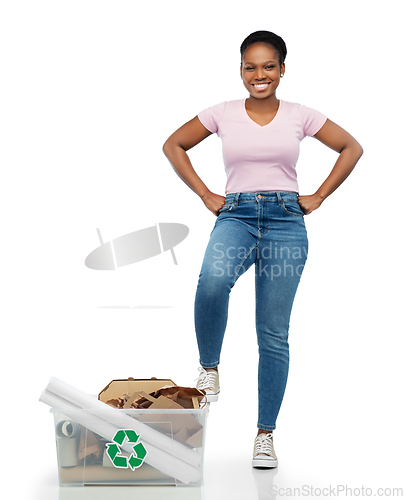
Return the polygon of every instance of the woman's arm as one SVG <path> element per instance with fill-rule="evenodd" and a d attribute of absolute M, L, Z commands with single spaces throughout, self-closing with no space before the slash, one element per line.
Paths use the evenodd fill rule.
<path fill-rule="evenodd" d="M 196 116 L 177 130 L 169 137 L 163 146 L 163 151 L 170 162 L 173 168 L 179 176 L 195 193 L 199 195 L 206 207 L 217 216 L 225 201 L 225 197 L 211 192 L 196 173 L 186 152 L 193 147 L 209 136 L 211 132 L 205 128 Z"/>
<path fill-rule="evenodd" d="M 363 153 L 363 150 L 359 143 L 346 131 L 338 125 L 327 119 L 323 127 L 313 136 L 327 146 L 340 154 L 330 174 L 319 188 L 314 194 L 305 196 L 299 196 L 298 201 L 304 213 L 308 214 L 319 207 L 324 200 L 340 186 L 352 171 Z"/>

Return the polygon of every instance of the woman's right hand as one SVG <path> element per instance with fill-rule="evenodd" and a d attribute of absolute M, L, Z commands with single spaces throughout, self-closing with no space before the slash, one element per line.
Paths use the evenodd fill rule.
<path fill-rule="evenodd" d="M 224 206 L 226 198 L 223 196 L 213 193 L 209 190 L 205 195 L 201 196 L 201 198 L 205 205 L 214 215 L 218 216 L 219 214 L 219 210 Z"/>

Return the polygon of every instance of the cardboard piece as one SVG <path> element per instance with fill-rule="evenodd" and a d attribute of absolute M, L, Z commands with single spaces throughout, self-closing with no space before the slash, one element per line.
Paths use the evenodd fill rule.
<path fill-rule="evenodd" d="M 167 385 L 172 386 L 176 385 L 171 379 L 157 379 L 155 376 L 150 379 L 134 379 L 132 376 L 127 379 L 119 379 L 111 381 L 98 395 L 99 400 L 105 403 L 109 400 L 116 398 L 116 399 L 120 398 L 123 394 L 128 393 L 132 396 L 135 391 L 143 391 L 149 394 L 150 393 L 158 390 Z"/>
<path fill-rule="evenodd" d="M 182 387 L 176 386 L 170 387 L 164 387 L 153 393 L 152 395 L 156 398 L 164 397 L 169 398 L 175 401 L 184 408 L 199 408 L 200 403 L 205 395 L 205 391 L 201 391 L 195 388 Z"/>
<path fill-rule="evenodd" d="M 199 447 L 203 441 L 203 429 L 202 427 L 185 441 L 185 442 L 193 447 Z"/>
<path fill-rule="evenodd" d="M 89 430 L 82 427 L 80 437 L 78 455 L 78 459 L 81 460 L 86 459 L 87 464 L 100 459 L 102 455 L 104 446 L 93 432 Z"/>
<path fill-rule="evenodd" d="M 139 401 L 143 401 L 143 404 L 147 403 L 147 406 L 141 406 L 142 408 L 155 409 L 182 409 L 183 407 L 171 399 L 161 396 L 157 400 L 152 394 L 148 394 L 143 391 L 142 390 L 139 394 L 138 398 L 134 401 L 135 405 L 139 405 Z"/>

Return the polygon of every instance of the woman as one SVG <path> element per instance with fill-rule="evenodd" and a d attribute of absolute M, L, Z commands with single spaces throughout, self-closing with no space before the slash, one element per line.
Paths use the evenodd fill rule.
<path fill-rule="evenodd" d="M 197 386 L 206 390 L 210 401 L 217 400 L 219 392 L 218 363 L 227 320 L 229 294 L 237 279 L 254 263 L 256 278 L 256 326 L 259 351 L 258 384 L 259 398 L 258 432 L 254 445 L 252 467 L 276 467 L 278 463 L 274 449 L 272 435 L 286 386 L 289 360 L 288 331 L 292 305 L 307 255 L 308 246 L 304 217 L 320 207 L 323 201 L 341 185 L 351 172 L 363 153 L 361 146 L 350 134 L 317 111 L 302 105 L 281 100 L 276 97 L 276 90 L 285 71 L 286 46 L 282 38 L 268 31 L 259 31 L 249 35 L 241 45 L 241 78 L 249 94 L 247 99 L 225 102 L 204 110 L 172 134 L 164 145 L 163 150 L 176 172 L 186 184 L 198 194 L 206 206 L 217 217 L 204 258 L 195 297 L 195 325 L 201 365 Z M 314 194 L 299 197 L 296 170 L 300 140 L 311 135 L 340 155 L 328 176 Z M 194 170 L 186 151 L 197 144 L 215 132 L 222 140 L 224 162 L 227 175 L 226 197 L 211 192 Z"/>

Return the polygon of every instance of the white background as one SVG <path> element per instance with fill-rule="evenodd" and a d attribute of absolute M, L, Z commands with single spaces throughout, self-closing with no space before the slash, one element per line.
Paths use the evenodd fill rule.
<path fill-rule="evenodd" d="M 220 366 L 222 392 L 218 403 L 211 407 L 207 430 L 204 498 L 267 498 L 269 483 L 279 488 L 339 486 L 378 488 L 403 487 L 403 395 L 402 258 L 402 60 L 401 10 L 397 1 L 293 1 L 273 2 L 203 1 L 11 1 L 0 6 L 1 86 L 1 160 L 2 364 L 2 432 L 4 484 L 16 486 L 12 497 L 31 499 L 59 499 L 52 417 L 47 406 L 37 401 L 51 376 L 56 376 L 94 395 L 114 378 L 171 377 L 178 385 L 193 385 L 197 375 L 198 355 L 193 326 L 193 299 L 201 262 L 214 219 L 196 195 L 179 180 L 161 151 L 163 143 L 172 132 L 203 109 L 222 101 L 248 97 L 239 76 L 239 45 L 252 30 L 269 29 L 283 37 L 287 45 L 286 72 L 276 95 L 317 109 L 353 134 L 366 152 L 348 181 L 306 220 L 310 243 L 309 258 L 296 299 L 290 330 L 291 362 L 288 386 L 275 433 L 275 443 L 280 463 L 278 471 L 255 474 L 250 463 L 257 416 L 257 350 L 254 326 L 254 275 L 252 269 L 232 291 L 229 320 Z M 112 272 L 89 270 L 83 260 L 98 245 L 97 226 L 105 241 L 159 222 L 180 222 L 191 228 L 188 238 L 175 249 L 179 266 L 175 266 L 169 253 Z M 338 156 L 313 138 L 302 142 L 298 171 L 301 195 L 313 193 L 331 169 Z M 219 139 L 213 135 L 189 153 L 195 168 L 210 189 L 223 195 L 225 180 Z M 160 498 L 153 488 L 136 492 L 138 498 Z M 107 489 L 96 498 L 110 498 L 113 490 Z M 133 308 L 145 304 L 155 309 Z M 25 460 L 11 462 L 11 455 Z"/>

